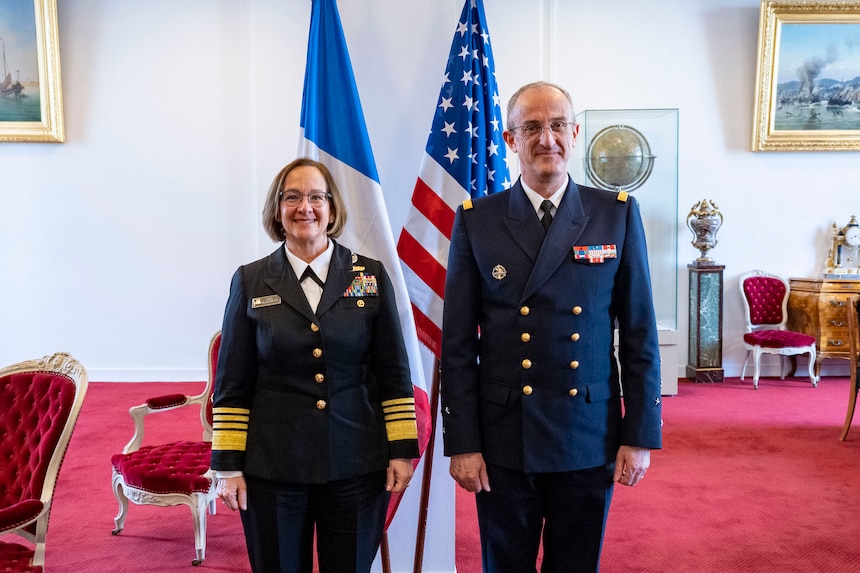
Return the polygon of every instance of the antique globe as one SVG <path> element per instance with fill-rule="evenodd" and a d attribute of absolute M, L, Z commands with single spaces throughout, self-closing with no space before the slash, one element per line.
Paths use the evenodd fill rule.
<path fill-rule="evenodd" d="M 646 182 L 653 168 L 654 158 L 647 140 L 640 131 L 626 125 L 613 125 L 600 130 L 592 139 L 587 149 L 586 166 L 589 177 L 595 186 L 605 189 L 620 191 L 633 191 Z"/>

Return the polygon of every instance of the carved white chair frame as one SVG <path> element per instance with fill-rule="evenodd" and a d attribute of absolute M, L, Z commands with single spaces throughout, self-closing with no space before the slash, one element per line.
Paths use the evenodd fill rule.
<path fill-rule="evenodd" d="M 217 478 L 211 469 L 203 475 L 212 481 L 207 492 L 188 495 L 181 493 L 154 493 L 126 484 L 121 474 L 112 466 L 112 487 L 119 506 L 119 511 L 115 518 L 115 528 L 111 533 L 116 536 L 123 530 L 128 513 L 129 501 L 139 505 L 150 505 L 164 507 L 178 505 L 186 505 L 191 509 L 194 525 L 196 559 L 192 561 L 192 565 L 199 565 L 205 560 L 207 512 L 211 515 L 216 515 L 217 487 Z M 208 357 L 208 376 L 206 385 L 201 393 L 193 396 L 186 396 L 182 403 L 168 407 L 152 408 L 146 403 L 131 407 L 128 412 L 134 421 L 135 431 L 131 439 L 121 452 L 127 454 L 139 450 L 142 445 L 144 437 L 145 416 L 187 407 L 198 407 L 200 411 L 200 418 L 203 429 L 202 441 L 211 443 L 213 428 L 207 416 L 207 403 L 211 398 L 211 392 L 215 374 L 212 361 L 213 347 L 220 338 L 220 332 L 215 334 L 210 342 Z"/>

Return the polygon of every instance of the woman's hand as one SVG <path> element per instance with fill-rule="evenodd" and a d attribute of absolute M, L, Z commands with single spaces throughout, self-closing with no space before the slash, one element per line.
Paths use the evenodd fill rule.
<path fill-rule="evenodd" d="M 410 459 L 402 458 L 399 458 L 390 460 L 387 470 L 387 477 L 385 487 L 386 491 L 393 493 L 402 493 L 408 486 L 413 474 L 413 467 Z"/>
<path fill-rule="evenodd" d="M 234 511 L 238 509 L 247 510 L 247 489 L 244 477 L 234 477 L 232 478 L 222 478 L 218 480 L 217 493 L 220 498 L 227 507 Z"/>

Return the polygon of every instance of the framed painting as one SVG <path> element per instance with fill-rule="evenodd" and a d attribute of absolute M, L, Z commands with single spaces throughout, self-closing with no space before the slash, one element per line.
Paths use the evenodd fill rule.
<path fill-rule="evenodd" d="M 752 151 L 821 151 L 860 150 L 860 2 L 830 2 L 761 0 L 756 90 Z"/>
<path fill-rule="evenodd" d="M 2 54 L 2 68 L 0 72 L 0 142 L 64 142 L 64 135 L 56 0 L 1 0 L 0 5 L 0 50 Z"/>

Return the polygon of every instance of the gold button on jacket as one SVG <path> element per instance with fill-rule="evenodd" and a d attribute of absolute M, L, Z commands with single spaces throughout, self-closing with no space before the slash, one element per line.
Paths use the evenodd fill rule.
<path fill-rule="evenodd" d="M 523 387 L 522 391 L 524 395 L 529 396 L 532 394 L 533 390 L 532 386 L 527 385 Z"/>

